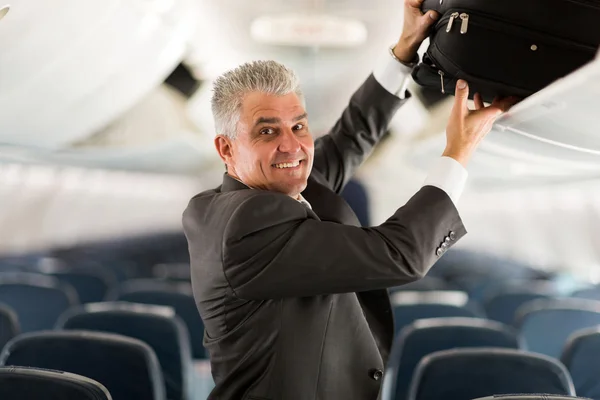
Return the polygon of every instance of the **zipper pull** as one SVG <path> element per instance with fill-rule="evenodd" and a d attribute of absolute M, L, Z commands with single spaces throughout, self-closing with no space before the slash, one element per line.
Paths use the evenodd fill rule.
<path fill-rule="evenodd" d="M 440 75 L 441 81 L 441 91 L 444 95 L 445 94 L 444 79 L 444 72 L 440 70 L 438 70 L 438 74 Z"/>
<path fill-rule="evenodd" d="M 463 34 L 467 33 L 468 26 L 469 20 L 469 15 L 465 13 L 460 14 L 460 16 L 462 20 L 460 33 Z"/>
<path fill-rule="evenodd" d="M 450 17 L 446 30 L 446 32 L 450 32 L 451 29 L 455 19 L 459 17 L 459 13 L 457 12 L 455 12 L 450 15 Z"/>

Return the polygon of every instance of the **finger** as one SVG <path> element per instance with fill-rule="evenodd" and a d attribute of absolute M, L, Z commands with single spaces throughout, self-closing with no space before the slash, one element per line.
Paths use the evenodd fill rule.
<path fill-rule="evenodd" d="M 481 96 L 479 93 L 475 93 L 474 98 L 474 102 L 476 110 L 479 110 L 484 108 L 484 104 Z"/>
<path fill-rule="evenodd" d="M 422 24 L 426 26 L 432 25 L 434 23 L 438 20 L 440 16 L 439 13 L 433 10 L 430 10 L 422 16 L 421 19 Z"/>
<path fill-rule="evenodd" d="M 489 120 L 492 122 L 503 113 L 503 109 L 500 108 L 495 106 L 490 106 L 488 107 L 487 107 L 477 111 L 478 114 L 485 120 Z"/>
<path fill-rule="evenodd" d="M 504 112 L 508 111 L 511 107 L 518 103 L 521 99 L 518 98 L 514 96 L 509 96 L 511 97 L 508 97 L 496 100 L 492 105 L 500 109 Z"/>
<path fill-rule="evenodd" d="M 419 8 L 421 7 L 424 0 L 405 0 L 405 4 L 410 7 Z"/>
<path fill-rule="evenodd" d="M 468 103 L 469 90 L 467 82 L 465 80 L 459 79 L 457 82 L 455 90 L 455 101 L 454 106 L 455 112 L 460 112 L 462 115 L 469 112 L 467 101 Z"/>

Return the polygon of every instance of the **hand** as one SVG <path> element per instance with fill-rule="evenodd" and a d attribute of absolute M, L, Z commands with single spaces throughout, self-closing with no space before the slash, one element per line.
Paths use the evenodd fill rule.
<path fill-rule="evenodd" d="M 463 80 L 459 80 L 456 85 L 455 100 L 446 131 L 447 139 L 447 145 L 443 155 L 452 157 L 466 167 L 471 156 L 483 138 L 488 134 L 497 118 L 503 113 L 507 111 L 520 100 L 515 97 L 509 97 L 501 99 L 496 98 L 490 106 L 485 107 L 481 97 L 478 92 L 474 96 L 474 101 L 476 110 L 470 110 L 467 104 L 469 93 L 468 83 Z"/>
<path fill-rule="evenodd" d="M 399 40 L 394 50 L 395 55 L 402 61 L 407 63 L 413 60 L 419 48 L 424 40 L 428 37 L 430 27 L 439 19 L 439 15 L 436 11 L 430 10 L 425 14 L 421 11 L 421 7 L 424 0 L 404 0 L 404 20 L 403 31 Z"/>

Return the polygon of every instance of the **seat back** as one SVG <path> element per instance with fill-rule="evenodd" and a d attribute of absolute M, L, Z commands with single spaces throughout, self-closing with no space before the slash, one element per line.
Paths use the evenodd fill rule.
<path fill-rule="evenodd" d="M 575 395 L 572 381 L 565 367 L 556 360 L 545 356 L 512 349 L 486 348 L 473 348 L 441 351 L 428 355 L 419 363 L 411 384 L 409 400 L 465 400 L 494 395 L 516 393 L 542 393 L 566 395 Z"/>
<path fill-rule="evenodd" d="M 473 308 L 468 306 L 468 297 L 465 292 L 453 291 L 432 291 L 418 292 L 400 291 L 392 294 L 392 300 L 395 324 L 395 331 L 398 332 L 408 325 L 419 319 L 453 317 L 463 317 L 474 318 L 483 317 L 483 314 Z"/>
<path fill-rule="evenodd" d="M 193 371 L 190 341 L 186 326 L 171 308 L 160 306 L 126 303 L 97 303 L 71 309 L 57 321 L 57 329 L 99 331 L 114 333 L 136 338 L 148 344 L 154 351 L 160 364 L 165 382 L 167 397 L 172 400 L 191 400 L 193 389 L 190 377 Z"/>
<path fill-rule="evenodd" d="M 107 388 L 114 400 L 166 400 L 162 373 L 155 354 L 149 346 L 142 341 L 120 335 L 86 331 L 45 331 L 19 335 L 6 345 L 0 356 L 0 365 L 13 366 L 24 366 L 64 371 L 88 377 L 99 382 Z"/>
<path fill-rule="evenodd" d="M 528 287 L 520 288 L 506 288 L 497 290 L 491 293 L 484 301 L 483 306 L 487 317 L 499 322 L 510 325 L 514 324 L 517 310 L 524 304 L 531 301 L 539 299 L 546 299 L 554 297 L 555 293 L 548 288 L 540 287 L 530 287 L 534 284 L 532 282 Z"/>
<path fill-rule="evenodd" d="M 594 287 L 583 288 L 573 292 L 571 296 L 577 298 L 592 300 L 600 300 L 600 287 L 598 286 L 592 286 Z"/>
<path fill-rule="evenodd" d="M 4 303 L 13 309 L 18 317 L 22 332 L 28 332 L 52 329 L 59 316 L 70 307 L 79 304 L 77 293 L 71 286 L 63 283 L 52 277 L 39 274 L 19 273 L 0 273 L 0 303 Z"/>
<path fill-rule="evenodd" d="M 528 350 L 544 354 L 559 359 L 569 336 L 575 332 L 582 329 L 600 325 L 600 301 L 576 299 L 560 299 L 558 300 L 536 300 L 526 304 L 517 312 L 516 325 L 524 339 Z"/>
<path fill-rule="evenodd" d="M 135 303 L 160 305 L 172 307 L 177 315 L 184 321 L 187 327 L 191 341 L 192 355 L 194 359 L 201 359 L 206 358 L 206 352 L 203 345 L 204 326 L 195 302 L 192 292 L 191 285 L 187 283 L 177 283 L 144 279 L 125 282 L 116 290 L 110 293 L 107 298 L 110 301 L 123 301 Z"/>
<path fill-rule="evenodd" d="M 577 394 L 592 398 L 600 398 L 600 381 L 598 378 L 600 375 L 600 365 L 598 361 L 600 358 L 600 327 L 595 327 L 576 332 L 568 339 L 562 355 L 561 360 L 571 374 Z"/>
<path fill-rule="evenodd" d="M 472 347 L 493 347 L 519 349 L 520 343 L 517 333 L 509 327 L 496 322 L 473 318 L 432 318 L 434 319 L 418 320 L 404 328 L 396 338 L 393 345 L 385 378 L 384 400 L 403 399 L 407 396 L 412 376 L 418 363 L 426 356 L 435 352 L 450 349 Z"/>
<path fill-rule="evenodd" d="M 0 367 L 0 399 L 7 400 L 39 399 L 50 400 L 112 400 L 108 390 L 98 382 L 83 376 L 66 372 L 23 367 Z"/>
<path fill-rule="evenodd" d="M 116 284 L 116 279 L 110 274 L 101 270 L 86 270 L 68 269 L 70 270 L 57 271 L 50 274 L 62 282 L 70 284 L 77 292 L 81 303 L 83 304 L 103 301 L 112 285 Z"/>
<path fill-rule="evenodd" d="M 14 337 L 20 333 L 20 330 L 18 318 L 14 310 L 8 306 L 0 304 L 0 350 Z"/>

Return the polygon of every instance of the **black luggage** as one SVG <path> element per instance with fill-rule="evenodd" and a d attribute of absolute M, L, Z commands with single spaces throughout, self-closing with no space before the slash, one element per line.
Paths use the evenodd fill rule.
<path fill-rule="evenodd" d="M 600 45 L 600 0 L 424 0 L 422 11 L 435 10 L 441 14 L 430 35 L 430 44 L 420 64 L 415 67 L 412 74 L 415 81 L 422 86 L 453 94 L 457 79 L 465 79 L 470 85 L 469 97 L 473 98 L 474 92 L 480 92 L 485 102 L 491 102 L 495 96 L 517 96 L 524 98 L 540 90 L 556 80 L 570 73 L 594 59 Z"/>

